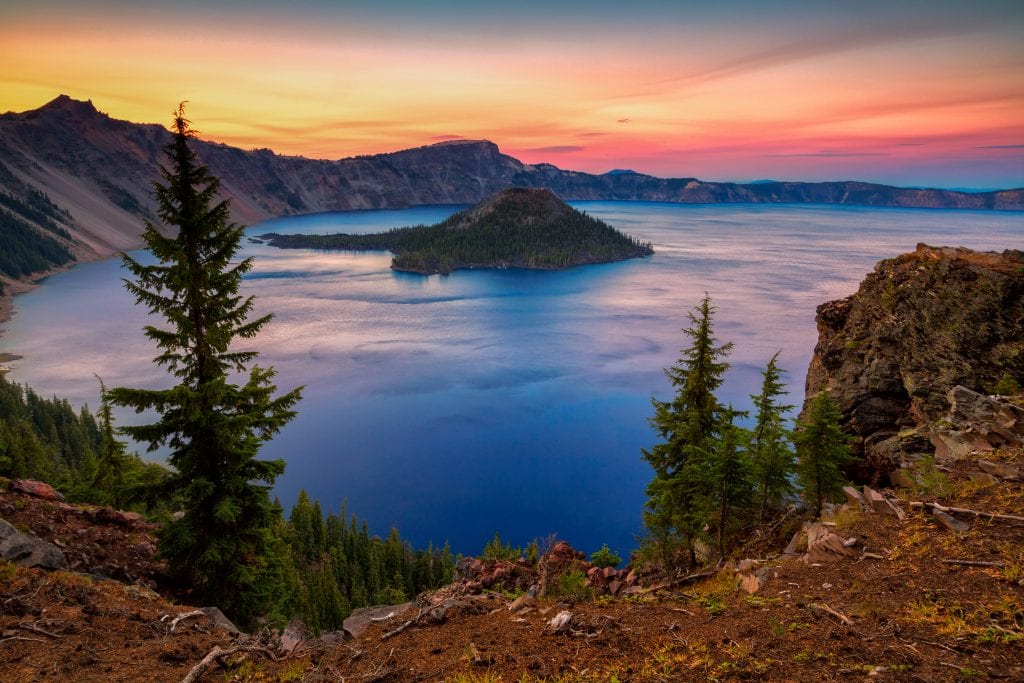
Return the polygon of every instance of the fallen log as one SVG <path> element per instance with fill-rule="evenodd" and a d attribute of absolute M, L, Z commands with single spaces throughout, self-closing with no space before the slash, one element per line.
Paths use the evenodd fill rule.
<path fill-rule="evenodd" d="M 914 501 L 910 503 L 910 508 L 939 510 L 940 512 L 967 515 L 986 518 L 996 521 L 1004 521 L 1009 522 L 1024 523 L 1024 517 L 1013 515 L 1009 515 L 986 512 L 957 507 L 945 506 L 939 503 Z"/>
<path fill-rule="evenodd" d="M 947 564 L 969 566 L 986 567 L 1003 568 L 1007 565 L 1002 562 L 969 560 L 949 559 L 942 559 L 941 562 Z"/>

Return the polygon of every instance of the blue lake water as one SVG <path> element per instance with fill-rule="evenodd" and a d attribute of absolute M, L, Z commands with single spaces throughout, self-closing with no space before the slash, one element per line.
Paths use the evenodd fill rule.
<path fill-rule="evenodd" d="M 912 250 L 917 242 L 998 250 L 1024 247 L 1024 213 L 885 209 L 791 205 L 685 205 L 621 202 L 581 202 L 574 205 L 655 246 L 654 257 L 556 272 L 460 271 L 446 277 L 393 273 L 389 254 L 282 250 L 246 242 L 242 253 L 256 258 L 245 288 L 257 297 L 257 313 L 273 311 L 277 317 L 254 342 L 264 362 L 279 370 L 279 387 L 306 386 L 299 415 L 263 452 L 288 461 L 274 491 L 289 508 L 301 487 L 332 510 L 344 500 L 380 534 L 394 525 L 417 545 L 450 540 L 456 552 L 477 553 L 496 530 L 515 545 L 554 533 L 590 553 L 605 542 L 624 553 L 635 547 L 649 471 L 639 452 L 655 440 L 648 424 L 651 395 L 667 399 L 672 393 L 662 370 L 677 359 L 687 314 L 707 290 L 717 308 L 718 339 L 735 343 L 723 398 L 747 409 L 765 363 L 780 348 L 794 404 L 802 401 L 804 376 L 817 336 L 813 315 L 817 304 L 851 294 L 878 260 Z M 118 259 L 76 266 L 16 300 L 16 312 L 0 341 L 0 350 L 23 354 L 10 375 L 45 395 L 56 394 L 95 407 L 98 402 L 95 372 L 111 386 L 163 386 L 168 380 L 150 364 L 155 351 L 141 333 L 147 317 L 123 289 Z M 404 210 L 343 213 L 276 219 L 250 228 L 249 232 L 367 232 L 440 220 L 458 207 L 426 207 Z M 138 415 L 118 413 L 120 423 L 138 422 Z"/>

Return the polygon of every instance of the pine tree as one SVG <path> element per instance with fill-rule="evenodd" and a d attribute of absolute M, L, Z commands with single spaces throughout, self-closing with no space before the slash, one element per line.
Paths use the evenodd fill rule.
<path fill-rule="evenodd" d="M 733 410 L 731 406 L 724 411 L 720 437 L 716 440 L 710 470 L 710 485 L 708 489 L 713 517 L 710 521 L 719 555 L 725 556 L 727 538 L 748 524 L 753 494 L 750 465 L 742 448 L 745 435 L 743 430 L 735 425 L 734 419 L 746 415 Z"/>
<path fill-rule="evenodd" d="M 781 397 L 788 394 L 780 380 L 781 370 L 778 366 L 778 351 L 770 360 L 762 374 L 763 380 L 760 394 L 750 396 L 757 412 L 750 447 L 750 453 L 756 490 L 758 513 L 758 521 L 763 524 L 772 512 L 780 508 L 784 502 L 794 492 L 793 477 L 795 469 L 795 456 L 791 443 L 792 435 L 790 430 L 786 428 L 784 414 L 794 406 L 780 403 Z"/>
<path fill-rule="evenodd" d="M 162 351 L 154 361 L 177 378 L 177 386 L 163 390 L 120 388 L 109 391 L 112 404 L 156 412 L 160 418 L 152 424 L 122 428 L 122 432 L 153 449 L 170 446 L 169 463 L 175 470 L 163 487 L 182 502 L 185 516 L 164 526 L 158 545 L 172 575 L 194 587 L 199 599 L 216 603 L 245 623 L 260 610 L 255 591 L 274 514 L 267 490 L 284 468 L 283 462 L 256 459 L 259 448 L 295 415 L 291 409 L 301 396 L 297 389 L 275 398 L 274 370 L 253 365 L 257 352 L 233 350 L 234 341 L 253 338 L 272 316 L 249 319 L 254 299 L 238 294 L 244 272 L 251 270 L 251 258 L 233 263 L 244 229 L 230 222 L 228 201 L 215 201 L 221 183 L 199 164 L 190 144 L 195 135 L 181 105 L 174 116 L 172 140 L 165 148 L 170 164 L 160 169 L 164 182 L 154 186 L 161 221 L 175 233 L 167 238 L 154 224 L 147 222 L 143 240 L 158 262 L 149 266 L 124 254 L 123 263 L 136 279 L 124 283 L 135 299 L 168 322 L 165 330 L 149 324 L 144 332 Z M 234 384 L 230 373 L 248 373 L 245 383 Z"/>
<path fill-rule="evenodd" d="M 102 379 L 96 376 L 100 384 L 101 396 L 100 408 L 98 414 L 102 440 L 99 454 L 96 460 L 95 475 L 91 483 L 96 497 L 103 503 L 119 507 L 123 504 L 125 491 L 125 473 L 131 465 L 124 443 L 116 439 L 113 424 L 113 417 L 106 387 Z"/>
<path fill-rule="evenodd" d="M 691 326 L 682 330 L 691 340 L 691 345 L 681 351 L 681 359 L 665 372 L 678 393 L 672 401 L 651 400 L 656 413 L 649 421 L 663 441 L 642 453 L 655 470 L 655 476 L 648 488 L 648 502 L 644 517 L 651 541 L 667 564 L 671 564 L 672 545 L 678 544 L 687 554 L 690 565 L 696 564 L 695 543 L 707 523 L 708 511 L 704 504 L 711 455 L 723 421 L 723 408 L 714 393 L 721 385 L 729 363 L 719 360 L 732 349 L 732 342 L 718 346 L 713 334 L 713 307 L 706 293 L 700 304 L 688 314 Z"/>
<path fill-rule="evenodd" d="M 820 516 L 823 503 L 839 494 L 845 481 L 840 468 L 850 459 L 849 437 L 840 427 L 841 413 L 839 406 L 825 388 L 812 398 L 806 417 L 796 433 L 795 440 L 798 458 L 797 475 L 805 499 L 816 517 Z"/>

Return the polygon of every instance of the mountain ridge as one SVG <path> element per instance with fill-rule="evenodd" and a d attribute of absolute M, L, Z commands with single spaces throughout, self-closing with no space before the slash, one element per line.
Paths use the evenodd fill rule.
<path fill-rule="evenodd" d="M 692 177 L 662 178 L 629 172 L 594 174 L 562 169 L 547 163 L 527 164 L 504 153 L 490 140 L 453 140 L 388 153 L 331 160 L 280 155 L 268 149 L 247 150 L 197 138 L 194 147 L 199 158 L 222 183 L 222 196 L 231 200 L 233 219 L 247 224 L 282 215 L 360 209 L 404 208 L 417 205 L 471 204 L 508 187 L 549 188 L 565 201 L 620 200 L 686 203 L 817 203 L 877 206 L 1024 210 L 1024 188 L 973 194 L 946 190 L 899 188 L 855 181 L 810 183 L 780 182 L 745 184 L 707 182 Z M 61 95 L 38 109 L 0 114 L 0 190 L 22 200 L 32 191 L 41 192 L 61 211 L 61 226 L 69 236 L 57 238 L 80 261 L 93 260 L 140 246 L 144 222 L 158 213 L 151 193 L 169 133 L 161 124 L 142 124 L 116 119 L 97 110 L 93 103 Z M 0 280 L 12 285 L 14 278 L 0 274 Z M 38 277 L 54 269 L 32 274 Z"/>

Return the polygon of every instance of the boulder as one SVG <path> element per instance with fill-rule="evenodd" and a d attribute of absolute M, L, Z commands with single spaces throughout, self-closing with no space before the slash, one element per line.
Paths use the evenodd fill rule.
<path fill-rule="evenodd" d="M 353 610 L 349 617 L 343 621 L 343 631 L 349 639 L 360 637 L 371 624 L 378 623 L 396 618 L 411 607 L 413 603 L 409 602 L 396 605 L 368 607 Z"/>
<path fill-rule="evenodd" d="M 240 634 L 241 632 L 223 613 L 217 606 L 211 606 L 199 608 L 209 619 L 213 627 L 223 629 L 233 634 Z"/>
<path fill-rule="evenodd" d="M 4 520 L 0 519 L 0 557 L 24 567 L 35 567 L 48 570 L 68 569 L 68 561 L 63 552 L 55 545 L 31 535 L 19 531 L 13 526 Z"/>
<path fill-rule="evenodd" d="M 20 480 L 14 480 L 11 485 L 11 490 L 17 492 L 47 500 L 58 501 L 63 500 L 63 496 L 59 493 L 49 484 L 35 480 L 24 479 Z"/>

